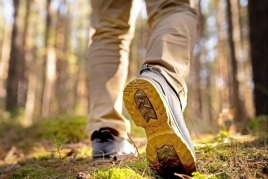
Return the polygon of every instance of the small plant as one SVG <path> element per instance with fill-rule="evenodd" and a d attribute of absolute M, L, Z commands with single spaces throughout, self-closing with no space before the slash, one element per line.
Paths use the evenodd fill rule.
<path fill-rule="evenodd" d="M 230 136 L 229 132 L 222 130 L 219 132 L 221 138 L 230 137 Z"/>
<path fill-rule="evenodd" d="M 65 143 L 66 141 L 66 137 L 62 136 L 60 137 L 56 137 L 58 138 L 53 137 L 53 143 L 55 148 L 56 148 L 58 155 L 61 161 L 62 158 L 61 153 L 61 145 Z"/>

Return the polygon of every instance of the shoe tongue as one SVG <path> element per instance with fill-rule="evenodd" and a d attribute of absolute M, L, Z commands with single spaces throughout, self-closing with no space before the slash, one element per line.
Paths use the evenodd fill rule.
<path fill-rule="evenodd" d="M 102 139 L 100 140 L 104 141 L 111 139 L 114 139 L 114 136 L 118 136 L 119 133 L 115 130 L 110 128 L 102 128 L 99 130 L 94 132 L 91 137 L 91 140 L 98 139 Z"/>
<path fill-rule="evenodd" d="M 115 136 L 119 136 L 119 132 L 114 129 L 110 128 L 101 128 L 100 131 L 104 131 L 102 132 L 107 131 L 111 133 L 111 134 Z"/>

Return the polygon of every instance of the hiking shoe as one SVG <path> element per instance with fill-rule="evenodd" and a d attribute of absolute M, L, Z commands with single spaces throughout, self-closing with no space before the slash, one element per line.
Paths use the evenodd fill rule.
<path fill-rule="evenodd" d="M 113 161 L 117 161 L 121 159 L 125 156 L 131 154 L 136 155 L 136 150 L 134 146 L 128 142 L 128 140 L 118 137 L 118 133 L 116 130 L 109 128 L 103 128 L 99 130 L 94 132 L 91 137 L 93 152 L 92 150 L 93 163 L 107 163 Z"/>
<path fill-rule="evenodd" d="M 196 170 L 195 163 L 195 156 L 194 147 L 191 141 L 190 136 L 185 124 L 181 109 L 179 98 L 160 73 L 154 70 L 148 69 L 143 70 L 140 76 L 127 85 L 124 90 L 124 102 L 129 114 L 136 125 L 144 128 L 147 136 L 147 145 L 146 152 L 147 158 L 150 168 L 161 176 L 168 177 L 174 177 L 174 173 L 186 174 L 189 175 Z"/>

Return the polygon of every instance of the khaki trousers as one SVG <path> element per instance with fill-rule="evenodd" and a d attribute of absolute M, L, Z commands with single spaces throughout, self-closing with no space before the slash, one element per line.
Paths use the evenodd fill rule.
<path fill-rule="evenodd" d="M 132 0 L 92 0 L 91 3 L 93 11 L 91 15 L 91 23 L 95 31 L 91 39 L 92 41 L 89 50 L 89 98 L 90 112 L 87 127 L 87 132 L 89 136 L 96 130 L 108 127 L 116 129 L 121 137 L 127 138 L 130 131 L 130 122 L 123 117 L 122 113 L 123 101 L 122 96 L 128 72 L 128 59 L 130 44 L 134 34 L 134 28 L 135 20 L 131 15 Z M 162 74 L 176 91 L 181 101 L 181 108 L 184 110 L 187 98 L 187 92 L 186 81 L 189 73 L 190 61 L 195 43 L 197 32 L 196 12 L 189 6 L 189 0 L 145 0 L 147 8 L 148 18 L 148 23 L 151 33 L 147 48 L 147 53 L 143 63 L 148 65 L 157 70 Z"/>

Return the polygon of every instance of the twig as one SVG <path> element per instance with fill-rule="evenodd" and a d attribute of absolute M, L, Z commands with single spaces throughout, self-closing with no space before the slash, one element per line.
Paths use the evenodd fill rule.
<path fill-rule="evenodd" d="M 193 178 L 187 175 L 183 174 L 182 174 L 174 173 L 174 175 L 182 178 L 183 179 L 190 179 Z"/>
<path fill-rule="evenodd" d="M 139 160 L 141 158 L 137 147 L 131 137 L 129 133 L 127 133 L 128 136 L 131 142 L 134 146 L 138 155 Z"/>
<path fill-rule="evenodd" d="M 93 149 L 102 153 L 103 161 L 105 157 L 105 156 L 104 152 L 100 150 L 96 149 L 92 147 Z"/>
<path fill-rule="evenodd" d="M 4 159 L 4 161 L 8 161 L 9 160 L 13 157 L 15 152 L 16 152 L 17 149 L 14 145 L 8 152 Z"/>
<path fill-rule="evenodd" d="M 144 170 L 143 169 L 142 178 L 144 176 L 147 169 L 148 169 L 148 165 L 147 164 Z"/>

